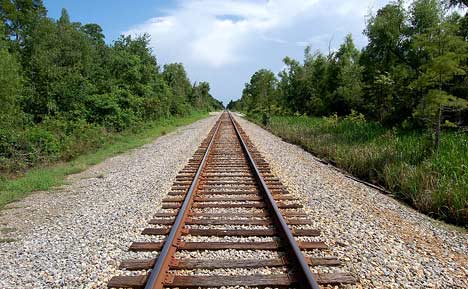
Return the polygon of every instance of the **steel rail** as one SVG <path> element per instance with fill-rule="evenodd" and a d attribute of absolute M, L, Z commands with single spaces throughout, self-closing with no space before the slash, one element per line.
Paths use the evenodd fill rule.
<path fill-rule="evenodd" d="M 222 120 L 221 121 L 222 113 L 217 122 L 217 125 L 211 139 L 189 189 L 168 236 L 165 241 L 162 249 L 152 269 L 149 277 L 145 285 L 145 289 L 155 289 L 164 288 L 165 279 L 175 252 L 177 248 L 177 243 L 181 235 L 182 228 L 185 226 L 185 221 L 188 214 L 188 210 L 191 206 L 193 202 L 193 194 L 197 187 L 198 186 L 199 178 L 202 172 L 215 139 L 221 124 Z"/>
<path fill-rule="evenodd" d="M 280 233 L 287 242 L 287 246 L 292 256 L 288 254 L 287 258 L 290 258 L 291 264 L 296 266 L 299 271 L 296 273 L 299 281 L 299 285 L 301 288 L 314 289 L 318 289 L 320 288 L 309 268 L 308 264 L 298 246 L 293 235 L 279 209 L 274 199 L 255 162 L 255 161 L 250 153 L 230 112 L 227 112 L 235 129 L 236 134 L 241 144 L 243 150 L 247 156 L 248 162 L 251 168 L 254 172 L 255 177 L 261 185 L 260 187 L 266 197 L 267 204 L 271 210 L 272 215 Z"/>

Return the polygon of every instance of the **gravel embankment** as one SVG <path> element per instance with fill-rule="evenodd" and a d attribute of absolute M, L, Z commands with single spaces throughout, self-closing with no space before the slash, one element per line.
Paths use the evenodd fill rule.
<path fill-rule="evenodd" d="M 345 266 L 341 269 L 351 273 L 361 281 L 356 287 L 361 288 L 468 288 L 468 233 L 464 230 L 437 222 L 409 208 L 392 198 L 352 180 L 330 167 L 321 163 L 313 156 L 297 146 L 289 144 L 259 127 L 237 116 L 243 128 L 271 166 L 273 171 L 290 190 L 307 205 L 306 209 L 322 233 L 322 238 L 332 246 L 328 253 L 341 259 Z"/>
<path fill-rule="evenodd" d="M 155 236 L 141 236 L 141 232 L 153 212 L 160 210 L 161 200 L 167 194 L 178 171 L 182 169 L 215 122 L 217 117 L 210 117 L 160 138 L 151 144 L 108 160 L 80 174 L 71 177 L 72 184 L 54 192 L 35 194 L 20 202 L 13 204 L 15 208 L 3 211 L 0 217 L 0 228 L 17 228 L 12 232 L 8 229 L 0 230 L 0 238 L 14 238 L 16 242 L 0 243 L 0 288 L 104 288 L 108 279 L 114 275 L 129 274 L 116 269 L 121 260 L 135 257 L 156 256 L 156 253 L 127 253 L 128 245 L 133 241 L 163 239 Z M 254 124 L 238 118 L 239 122 L 271 166 L 273 172 L 303 204 L 315 225 L 302 227 L 322 229 L 322 236 L 309 238 L 326 241 L 332 249 L 323 252 L 308 251 L 309 256 L 335 256 L 343 261 L 344 266 L 336 269 L 317 267 L 313 271 L 343 271 L 351 273 L 361 281 L 354 288 L 468 288 L 468 232 L 436 222 L 404 206 L 393 199 L 350 179 L 333 169 L 319 162 L 311 155 L 296 146 L 284 142 Z M 216 258 L 278 258 L 278 252 L 260 251 L 240 252 L 236 250 L 215 251 L 179 251 L 178 257 L 211 259 Z M 191 275 L 254 273 L 280 273 L 282 269 L 261 268 L 257 270 L 186 270 L 180 273 Z M 186 241 L 201 241 L 207 239 L 221 241 L 244 241 L 261 240 L 256 237 L 247 238 L 229 237 L 220 238 L 193 236 L 184 236 Z M 220 209 L 208 208 L 198 211 L 218 213 Z M 226 212 L 236 212 L 246 209 L 237 208 L 222 210 Z M 193 227 L 216 227 L 220 226 L 198 225 Z M 235 225 L 222 227 L 245 228 Z"/>
<path fill-rule="evenodd" d="M 217 116 L 212 116 L 159 138 L 152 143 L 122 155 L 111 158 L 79 174 L 70 177 L 71 184 L 53 192 L 37 193 L 20 202 L 10 205 L 10 209 L 0 212 L 0 236 L 4 241 L 0 243 L 0 288 L 105 288 L 108 279 L 114 275 L 120 260 L 137 256 L 126 251 L 131 241 L 141 241 L 145 239 L 141 234 L 142 229 L 148 226 L 147 222 L 153 212 L 160 208 L 161 200 L 167 193 L 178 171 L 183 168 L 216 121 Z M 15 242 L 5 242 L 6 238 L 14 238 Z"/>

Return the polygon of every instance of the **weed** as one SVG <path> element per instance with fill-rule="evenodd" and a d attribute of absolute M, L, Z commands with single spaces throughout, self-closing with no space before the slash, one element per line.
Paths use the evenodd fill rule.
<path fill-rule="evenodd" d="M 299 145 L 320 157 L 328 159 L 352 174 L 368 181 L 382 185 L 394 192 L 395 196 L 421 211 L 437 218 L 460 225 L 468 226 L 468 135 L 463 133 L 445 132 L 442 136 L 439 155 L 433 154 L 430 136 L 423 132 L 410 132 L 393 129 L 388 129 L 375 122 L 366 121 L 362 115 L 355 113 L 342 119 L 335 115 L 325 118 L 319 118 L 300 116 L 271 116 L 267 127 L 275 134 L 288 141 Z M 248 117 L 255 122 L 262 124 L 262 120 L 260 116 Z"/>
<path fill-rule="evenodd" d="M 150 142 L 155 138 L 163 134 L 173 130 L 179 126 L 186 125 L 207 116 L 207 113 L 195 113 L 185 117 L 172 117 L 147 124 L 142 128 L 135 131 L 128 131 L 118 134 L 113 135 L 110 140 L 101 144 L 98 148 L 90 149 L 88 152 L 81 154 L 67 162 L 60 163 L 44 167 L 34 168 L 28 171 L 23 175 L 16 178 L 8 178 L 3 175 L 0 185 L 0 209 L 7 204 L 21 199 L 35 191 L 46 191 L 64 184 L 66 175 L 78 173 L 84 170 L 88 167 L 99 163 L 109 157 L 125 152 L 130 149 L 136 148 Z"/>
<path fill-rule="evenodd" d="M 0 238 L 0 243 L 9 243 L 17 241 L 16 239 L 12 238 Z"/>
<path fill-rule="evenodd" d="M 18 229 L 14 228 L 4 227 L 5 228 L 0 228 L 0 232 L 4 234 L 6 234 L 11 233 L 16 231 Z"/>

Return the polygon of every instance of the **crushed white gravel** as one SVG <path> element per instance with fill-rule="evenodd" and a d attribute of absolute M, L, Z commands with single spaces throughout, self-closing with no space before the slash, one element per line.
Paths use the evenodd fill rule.
<path fill-rule="evenodd" d="M 0 221 L 0 228 L 16 228 L 14 232 L 8 229 L 1 230 L 0 235 L 1 239 L 12 238 L 14 242 L 0 242 L 0 288 L 104 288 L 108 280 L 114 275 L 131 274 L 115 270 L 122 259 L 155 257 L 157 253 L 138 253 L 126 252 L 132 241 L 149 239 L 141 234 L 142 229 L 146 227 L 152 213 L 160 208 L 162 198 L 167 195 L 178 171 L 182 169 L 215 123 L 217 116 L 212 116 L 208 118 L 178 129 L 174 132 L 156 139 L 153 143 L 109 159 L 79 174 L 70 177 L 71 184 L 52 192 L 37 193 L 19 202 L 9 205 L 10 209 L 1 212 Z"/>
<path fill-rule="evenodd" d="M 237 116 L 237 119 L 252 141 L 270 164 L 273 172 L 304 205 L 316 228 L 322 230 L 322 239 L 331 245 L 331 250 L 324 252 L 316 251 L 308 252 L 310 256 L 330 255 L 338 257 L 344 264 L 343 271 L 348 271 L 361 281 L 354 287 L 361 288 L 468 288 L 468 231 L 438 222 L 373 189 L 347 178 L 343 174 L 320 162 L 313 156 L 297 146 L 285 142 L 260 127 Z"/>
<path fill-rule="evenodd" d="M 181 250 L 176 252 L 176 258 L 186 258 L 209 259 L 226 259 L 243 260 L 256 259 L 260 260 L 269 259 L 280 258 L 284 255 L 282 251 L 258 250 L 238 250 L 231 249 L 227 250 L 219 250 L 215 251 L 211 250 L 199 250 L 191 251 Z"/>
<path fill-rule="evenodd" d="M 160 211 L 161 201 L 167 194 L 178 171 L 182 169 L 213 125 L 217 117 L 211 117 L 157 139 L 153 143 L 106 161 L 70 178 L 71 184 L 53 192 L 35 194 L 1 212 L 0 222 L 0 238 L 13 238 L 15 242 L 0 242 L 0 288 L 104 288 L 110 277 L 117 275 L 132 275 L 145 273 L 116 270 L 122 259 L 157 257 L 157 252 L 136 253 L 126 251 L 132 241 L 164 240 L 164 236 L 142 236 L 141 232 L 154 212 Z M 436 222 L 425 216 L 374 190 L 347 178 L 335 170 L 319 162 L 312 156 L 298 147 L 284 142 L 259 127 L 244 120 L 237 118 L 256 146 L 270 164 L 272 170 L 305 207 L 314 225 L 294 227 L 321 229 L 322 237 L 300 237 L 301 240 L 323 240 L 330 246 L 329 250 L 311 250 L 303 253 L 313 257 L 337 256 L 344 264 L 339 268 L 319 267 L 310 268 L 315 272 L 351 272 L 360 282 L 353 288 L 468 288 L 468 232 Z M 267 259 L 281 257 L 283 253 L 264 250 L 184 251 L 176 252 L 177 257 L 209 259 L 229 258 L 240 259 Z M 209 238 L 218 241 L 231 241 L 270 240 L 270 237 L 228 237 Z M 224 213 L 261 213 L 263 209 L 225 208 Z M 208 236 L 184 236 L 185 241 L 204 241 Z M 206 270 L 187 270 L 187 274 L 204 275 L 213 273 Z M 242 269 L 216 271 L 221 275 L 238 274 Z M 194 211 L 219 213 L 219 208 L 204 208 Z M 260 268 L 260 273 L 266 274 L 280 270 Z M 245 228 L 231 225 L 223 228 Z M 291 213 L 298 210 L 286 209 Z M 219 190 L 231 190 L 227 187 Z M 176 211 L 169 209 L 163 212 Z"/>

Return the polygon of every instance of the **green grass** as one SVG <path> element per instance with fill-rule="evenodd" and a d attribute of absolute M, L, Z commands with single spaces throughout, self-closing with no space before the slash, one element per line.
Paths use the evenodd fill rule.
<path fill-rule="evenodd" d="M 12 238 L 0 238 L 0 243 L 9 243 L 17 241 L 16 239 Z"/>
<path fill-rule="evenodd" d="M 392 191 L 397 198 L 406 202 L 418 210 L 439 219 L 452 223 L 468 227 L 468 133 L 443 132 L 441 140 L 439 155 L 433 154 L 431 138 L 424 132 L 411 132 L 388 129 L 379 124 L 352 117 L 340 119 L 334 117 L 326 118 L 317 118 L 301 116 L 272 116 L 269 121 L 267 128 L 275 134 L 288 141 L 299 145 L 318 156 L 333 161 L 339 167 L 360 178 L 383 186 Z M 261 119 L 250 116 L 255 122 L 260 123 Z"/>
<path fill-rule="evenodd" d="M 4 228 L 0 228 L 0 233 L 6 234 L 14 232 L 18 229 L 14 228 L 10 228 L 6 227 Z"/>
<path fill-rule="evenodd" d="M 44 167 L 32 168 L 20 176 L 10 177 L 0 176 L 0 208 L 2 208 L 7 204 L 21 199 L 36 191 L 46 191 L 65 183 L 65 176 L 80 172 L 92 165 L 97 164 L 110 157 L 141 146 L 150 142 L 156 138 L 169 132 L 180 126 L 186 125 L 203 118 L 207 116 L 207 113 L 193 113 L 192 115 L 184 117 L 172 117 L 147 124 L 136 132 L 130 131 L 119 134 L 114 134 L 111 139 L 104 143 L 98 148 L 90 152 L 79 156 L 68 162 L 64 162 Z"/>

